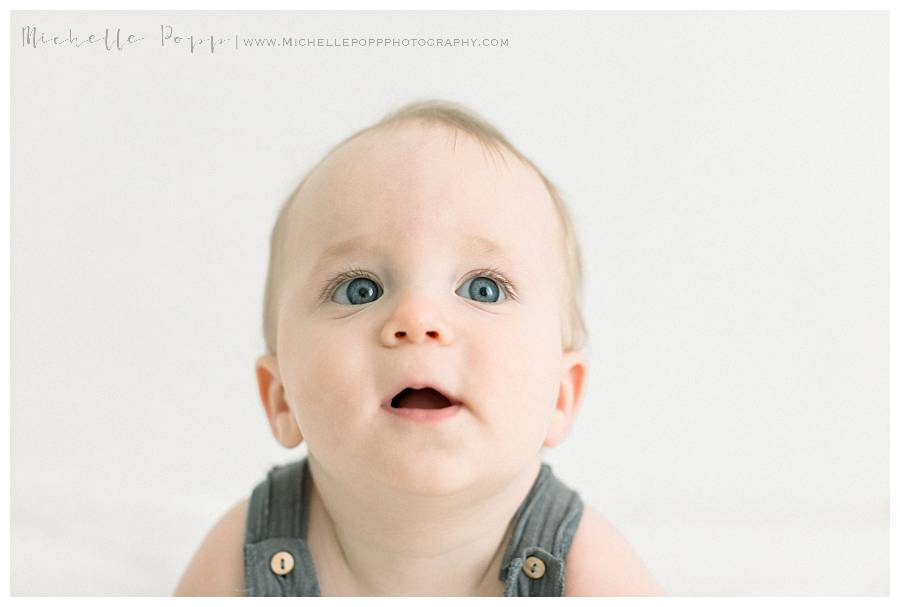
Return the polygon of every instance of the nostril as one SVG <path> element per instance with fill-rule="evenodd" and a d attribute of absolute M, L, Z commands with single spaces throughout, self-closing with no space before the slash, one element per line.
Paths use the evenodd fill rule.
<path fill-rule="evenodd" d="M 439 331 L 426 331 L 426 335 L 432 338 L 439 338 Z M 404 331 L 398 331 L 394 333 L 397 338 L 403 338 L 408 334 Z"/>

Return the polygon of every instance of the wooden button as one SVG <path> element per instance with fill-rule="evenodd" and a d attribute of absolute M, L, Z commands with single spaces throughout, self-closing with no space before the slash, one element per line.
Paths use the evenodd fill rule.
<path fill-rule="evenodd" d="M 271 557 L 270 565 L 273 572 L 279 575 L 285 575 L 291 572 L 294 567 L 294 558 L 289 552 L 281 551 Z"/>
<path fill-rule="evenodd" d="M 534 556 L 528 557 L 523 565 L 523 570 L 527 576 L 533 579 L 539 579 L 544 575 L 546 567 L 544 562 L 540 559 Z"/>

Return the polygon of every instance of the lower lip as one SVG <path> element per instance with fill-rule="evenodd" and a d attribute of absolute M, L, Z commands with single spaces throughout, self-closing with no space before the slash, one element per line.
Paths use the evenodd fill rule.
<path fill-rule="evenodd" d="M 451 418 L 457 415 L 463 406 L 457 404 L 437 409 L 401 408 L 395 408 L 387 404 L 384 408 L 390 413 L 412 421 L 428 423 L 437 423 Z"/>

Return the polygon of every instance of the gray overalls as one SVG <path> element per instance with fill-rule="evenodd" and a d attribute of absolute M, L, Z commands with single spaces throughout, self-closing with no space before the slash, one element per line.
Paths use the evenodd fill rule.
<path fill-rule="evenodd" d="M 311 480 L 306 457 L 296 462 L 272 468 L 265 479 L 254 488 L 248 507 L 244 548 L 245 590 L 248 596 L 321 596 L 314 565 L 307 545 L 309 484 Z M 567 487 L 554 476 L 549 465 L 543 462 L 538 476 L 525 499 L 516 512 L 512 530 L 502 563 L 500 580 L 505 582 L 504 596 L 563 596 L 565 580 L 565 560 L 583 511 L 583 504 L 578 494 Z"/>

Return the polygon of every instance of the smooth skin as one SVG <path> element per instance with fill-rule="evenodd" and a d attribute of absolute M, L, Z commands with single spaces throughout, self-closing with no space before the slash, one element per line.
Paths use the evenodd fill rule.
<path fill-rule="evenodd" d="M 560 348 L 564 269 L 558 223 L 549 195 L 535 172 L 508 153 L 490 152 L 474 138 L 438 125 L 409 123 L 355 137 L 328 156 L 308 177 L 291 212 L 284 256 L 290 260 L 280 278 L 276 354 L 259 357 L 256 367 L 260 395 L 273 435 L 287 449 L 306 441 L 312 481 L 309 542 L 323 596 L 500 596 L 504 589 L 498 575 L 511 519 L 538 475 L 542 449 L 564 441 L 581 403 L 588 364 L 583 353 Z M 587 507 L 567 560 L 567 595 L 658 594 L 662 591 L 618 532 Z M 176 594 L 241 594 L 243 587 L 242 543 L 246 501 L 228 511 L 205 539 L 176 590 Z M 383 406 L 397 385 L 413 378 L 440 383 L 466 405 L 457 415 L 438 424 L 420 424 L 389 413 Z M 472 280 L 499 275 L 496 302 L 472 297 Z M 347 287 L 354 278 L 334 278 L 348 267 L 363 271 L 368 280 L 354 282 L 354 292 L 373 296 L 351 301 Z M 339 257 L 323 255 L 341 243 L 358 246 Z"/>

